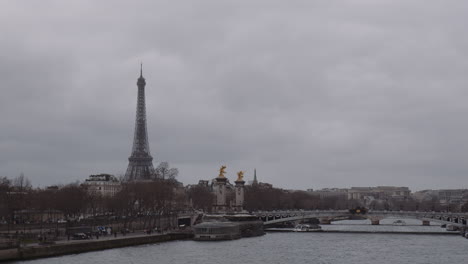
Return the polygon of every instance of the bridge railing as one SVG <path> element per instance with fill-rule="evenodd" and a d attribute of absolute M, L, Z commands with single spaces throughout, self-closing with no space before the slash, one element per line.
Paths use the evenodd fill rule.
<path fill-rule="evenodd" d="M 430 212 L 408 211 L 402 211 L 370 210 L 364 214 L 366 215 L 380 217 L 404 217 L 422 220 L 434 220 L 441 223 L 451 223 L 459 225 L 467 225 L 468 213 L 439 212 Z M 341 215 L 352 215 L 348 210 L 282 210 L 278 211 L 258 211 L 253 213 L 263 220 L 267 222 L 280 219 L 288 218 L 295 219 L 302 216 L 317 217 L 335 217 Z"/>

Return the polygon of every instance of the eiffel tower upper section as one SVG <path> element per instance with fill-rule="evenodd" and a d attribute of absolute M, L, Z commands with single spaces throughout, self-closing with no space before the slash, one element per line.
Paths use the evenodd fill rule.
<path fill-rule="evenodd" d="M 143 180 L 150 179 L 154 173 L 154 169 L 152 161 L 153 159 L 150 153 L 147 131 L 145 98 L 145 88 L 146 82 L 142 75 L 142 68 L 141 66 L 140 75 L 137 82 L 138 89 L 137 104 L 135 127 L 133 144 L 131 156 L 129 158 L 129 164 L 125 176 L 126 180 Z"/>

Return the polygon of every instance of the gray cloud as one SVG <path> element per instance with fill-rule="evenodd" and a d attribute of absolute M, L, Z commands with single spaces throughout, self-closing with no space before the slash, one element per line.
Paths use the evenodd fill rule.
<path fill-rule="evenodd" d="M 468 125 L 464 117 L 468 114 L 467 100 L 468 38 L 463 25 L 468 4 L 463 1 L 342 1 L 247 1 L 180 1 L 74 1 L 7 1 L 0 4 L 0 90 L 0 175 L 14 177 L 23 172 L 38 186 L 84 179 L 90 174 L 102 172 L 120 174 L 125 171 L 132 144 L 136 97 L 136 82 L 140 60 L 144 62 L 144 75 L 147 81 L 147 105 L 150 147 L 156 162 L 165 161 L 180 169 L 179 179 L 186 184 L 215 177 L 219 166 L 225 163 L 232 178 L 238 170 L 247 170 L 246 178 L 251 178 L 256 166 L 260 180 L 287 188 L 307 188 L 388 185 L 409 186 L 414 189 L 465 187 Z"/>

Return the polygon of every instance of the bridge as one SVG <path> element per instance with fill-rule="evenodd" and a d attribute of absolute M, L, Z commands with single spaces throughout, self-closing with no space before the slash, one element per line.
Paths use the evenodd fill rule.
<path fill-rule="evenodd" d="M 263 221 L 265 226 L 287 222 L 304 220 L 309 219 L 319 219 L 321 224 L 329 224 L 333 221 L 348 219 L 352 216 L 357 215 L 371 220 L 371 225 L 378 225 L 381 219 L 389 218 L 412 219 L 417 219 L 422 221 L 422 225 L 429 225 L 431 221 L 443 224 L 449 224 L 461 227 L 466 227 L 468 217 L 468 213 L 435 212 L 402 211 L 376 211 L 370 210 L 364 214 L 353 214 L 348 210 L 313 210 L 309 211 L 301 210 L 295 211 L 262 211 L 254 212 L 253 214 Z"/>

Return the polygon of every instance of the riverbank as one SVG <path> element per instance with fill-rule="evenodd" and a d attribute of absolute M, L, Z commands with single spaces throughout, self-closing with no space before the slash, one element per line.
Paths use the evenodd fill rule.
<path fill-rule="evenodd" d="M 386 231 L 366 230 L 319 230 L 321 231 L 317 231 L 305 232 L 308 233 L 362 233 L 369 234 L 367 233 L 376 234 L 398 234 L 419 235 L 459 235 L 461 234 L 457 231 L 449 232 L 450 231 L 444 232 L 439 232 L 417 231 Z M 294 232 L 292 228 L 268 228 L 263 231 L 267 232 Z"/>
<path fill-rule="evenodd" d="M 164 242 L 169 241 L 189 239 L 193 237 L 192 232 L 180 232 L 176 233 L 158 234 L 153 235 L 141 234 L 122 236 L 116 238 L 111 236 L 104 238 L 93 240 L 82 240 L 60 241 L 50 245 L 42 245 L 36 244 L 25 246 L 15 249 L 0 250 L 0 261 L 22 260 L 48 257 L 87 252 L 114 248 L 131 246 Z"/>

